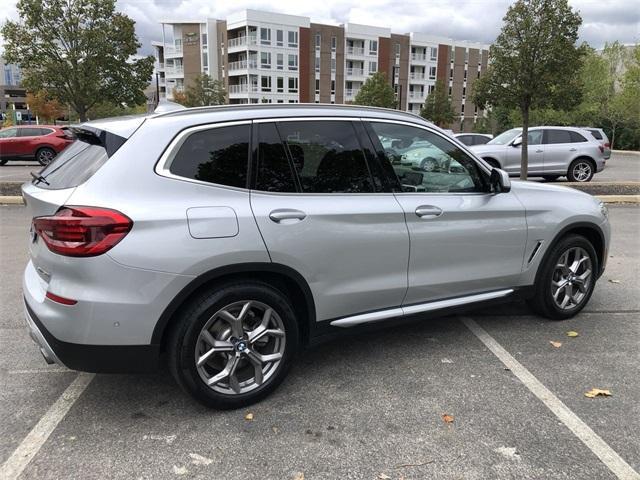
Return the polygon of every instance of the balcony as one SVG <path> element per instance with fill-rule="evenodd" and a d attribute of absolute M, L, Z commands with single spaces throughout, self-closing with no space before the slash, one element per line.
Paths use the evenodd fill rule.
<path fill-rule="evenodd" d="M 182 45 L 178 45 L 180 46 L 166 46 L 164 50 L 164 53 L 165 57 L 182 57 L 183 52 Z"/>
<path fill-rule="evenodd" d="M 235 48 L 239 48 L 247 46 L 256 45 L 257 43 L 257 37 L 249 35 L 250 36 L 239 36 L 241 37 L 233 38 L 228 40 L 228 49 L 230 50 Z"/>
<path fill-rule="evenodd" d="M 427 61 L 427 55 L 422 53 L 412 53 L 411 56 L 411 60 L 414 61 L 423 62 Z"/>
<path fill-rule="evenodd" d="M 409 74 L 409 78 L 412 80 L 425 80 L 426 78 L 425 73 L 423 72 L 412 72 Z"/>
<path fill-rule="evenodd" d="M 421 100 L 425 98 L 425 94 L 427 94 L 423 91 L 410 91 L 408 94 L 408 98 L 411 99 L 417 99 Z"/>
<path fill-rule="evenodd" d="M 354 76 L 361 77 L 365 75 L 364 70 L 361 68 L 348 67 L 347 69 L 346 67 L 346 75 L 349 76 Z"/>
<path fill-rule="evenodd" d="M 158 71 L 164 70 L 165 66 L 165 63 L 163 62 L 155 62 L 154 65 L 155 70 Z"/>
<path fill-rule="evenodd" d="M 348 55 L 363 56 L 364 56 L 364 49 L 365 48 L 349 46 L 351 47 L 347 47 L 346 52 Z"/>
<path fill-rule="evenodd" d="M 166 77 L 173 76 L 177 76 L 179 77 L 184 75 L 184 70 L 183 66 L 174 66 L 170 67 L 166 67 L 165 72 Z"/>
<path fill-rule="evenodd" d="M 229 85 L 229 94 L 232 95 L 252 93 L 258 93 L 259 89 L 257 85 L 241 84 L 237 84 L 235 85 Z"/>
<path fill-rule="evenodd" d="M 229 72 L 257 68 L 257 60 L 253 59 L 248 60 L 242 60 L 234 62 L 230 62 L 228 66 L 229 68 Z"/>
<path fill-rule="evenodd" d="M 348 99 L 353 99 L 358 94 L 359 90 L 360 89 L 345 89 L 345 98 Z"/>

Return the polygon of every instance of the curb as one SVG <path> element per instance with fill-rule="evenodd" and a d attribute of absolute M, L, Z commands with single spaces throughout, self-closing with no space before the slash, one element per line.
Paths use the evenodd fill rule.
<path fill-rule="evenodd" d="M 628 150 L 612 150 L 612 153 L 620 154 L 625 155 L 633 155 L 640 156 L 640 151 Z"/>
<path fill-rule="evenodd" d="M 4 196 L 0 196 L 0 205 L 13 205 L 17 204 L 22 205 L 24 204 L 23 199 L 21 196 L 8 196 L 2 195 Z"/>

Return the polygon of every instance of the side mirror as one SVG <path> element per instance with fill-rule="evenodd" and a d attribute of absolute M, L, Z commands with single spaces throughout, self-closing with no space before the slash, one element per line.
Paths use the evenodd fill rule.
<path fill-rule="evenodd" d="M 508 173 L 503 170 L 497 168 L 493 168 L 490 175 L 490 181 L 491 191 L 496 194 L 509 192 L 511 188 L 511 185 Z"/>
<path fill-rule="evenodd" d="M 511 146 L 514 147 L 520 147 L 522 143 L 522 139 L 523 138 L 519 137 L 512 142 Z"/>

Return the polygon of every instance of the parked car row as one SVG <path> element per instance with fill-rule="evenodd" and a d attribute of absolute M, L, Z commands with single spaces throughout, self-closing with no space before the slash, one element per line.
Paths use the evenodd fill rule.
<path fill-rule="evenodd" d="M 68 127 L 62 127 L 51 125 L 27 125 L 10 127 L 0 130 L 0 166 L 4 165 L 11 160 L 35 160 L 41 165 L 46 166 L 64 149 L 74 141 L 74 135 Z"/>

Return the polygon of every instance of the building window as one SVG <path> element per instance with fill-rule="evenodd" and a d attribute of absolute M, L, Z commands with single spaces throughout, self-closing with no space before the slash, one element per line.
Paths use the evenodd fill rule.
<path fill-rule="evenodd" d="M 432 80 L 436 78 L 436 67 L 434 66 L 430 66 L 429 69 L 429 79 L 433 79 Z"/>
<path fill-rule="evenodd" d="M 277 46 L 282 46 L 284 45 L 283 34 L 284 33 L 283 30 L 277 30 L 276 33 L 276 42 Z"/>
<path fill-rule="evenodd" d="M 453 63 L 454 61 L 455 56 L 454 47 L 450 47 L 450 62 Z"/>
<path fill-rule="evenodd" d="M 336 60 L 335 58 L 331 58 L 331 71 L 334 72 L 336 71 Z"/>
<path fill-rule="evenodd" d="M 429 85 L 428 88 L 428 94 L 430 94 L 434 91 L 435 87 L 435 85 Z"/>
<path fill-rule="evenodd" d="M 284 78 L 282 77 L 277 77 L 277 92 L 279 93 L 283 93 L 284 91 Z"/>
<path fill-rule="evenodd" d="M 205 33 L 204 32 L 201 36 L 202 40 L 201 41 L 203 46 L 207 46 L 207 34 Z"/>
<path fill-rule="evenodd" d="M 336 36 L 332 36 L 331 39 L 331 50 L 335 52 L 337 47 L 337 38 Z"/>
<path fill-rule="evenodd" d="M 464 73 L 464 80 L 468 79 L 467 78 L 467 74 L 468 72 L 465 68 Z"/>
<path fill-rule="evenodd" d="M 271 68 L 271 53 L 267 52 L 261 52 L 261 68 L 265 68 L 266 69 Z"/>
<path fill-rule="evenodd" d="M 480 74 L 481 74 L 480 70 L 478 70 L 477 75 L 478 80 L 480 78 Z"/>
<path fill-rule="evenodd" d="M 466 97 L 466 87 L 463 87 L 462 93 L 463 99 Z"/>
<path fill-rule="evenodd" d="M 290 77 L 288 80 L 288 89 L 289 93 L 297 93 L 298 91 L 298 78 L 296 77 Z"/>
<path fill-rule="evenodd" d="M 318 32 L 315 36 L 315 45 L 316 49 L 320 49 L 321 43 L 321 34 L 319 33 Z"/>
<path fill-rule="evenodd" d="M 464 114 L 464 107 L 465 107 L 464 103 L 462 104 L 461 105 L 461 114 Z"/>
<path fill-rule="evenodd" d="M 261 91 L 264 92 L 271 92 L 271 77 L 269 76 L 261 76 Z"/>
<path fill-rule="evenodd" d="M 335 80 L 331 80 L 331 94 L 334 95 L 335 95 L 336 86 L 336 82 Z"/>
<path fill-rule="evenodd" d="M 288 69 L 291 70 L 298 70 L 298 55 L 294 54 L 289 54 L 288 57 Z"/>
<path fill-rule="evenodd" d="M 430 47 L 431 55 L 430 57 L 432 61 L 438 60 L 437 59 L 438 48 L 436 47 Z"/>
<path fill-rule="evenodd" d="M 284 68 L 283 64 L 284 62 L 284 55 L 281 53 L 277 53 L 277 67 L 275 67 L 279 70 L 283 70 Z"/>
<path fill-rule="evenodd" d="M 278 98 L 277 103 L 284 103 L 284 100 L 283 99 L 279 99 Z"/>
<path fill-rule="evenodd" d="M 202 53 L 202 64 L 203 68 L 208 68 L 208 57 L 207 53 Z"/>
<path fill-rule="evenodd" d="M 369 42 L 369 53 L 372 55 L 377 55 L 378 46 L 378 42 L 373 40 Z"/>
<path fill-rule="evenodd" d="M 320 81 L 321 80 L 317 79 L 315 81 L 315 94 L 318 95 L 320 94 Z"/>
<path fill-rule="evenodd" d="M 320 72 L 320 57 L 315 57 L 315 72 L 318 73 Z"/>
<path fill-rule="evenodd" d="M 453 80 L 454 71 L 452 67 L 450 70 L 450 80 Z"/>
<path fill-rule="evenodd" d="M 298 32 L 296 31 L 288 31 L 288 46 L 291 47 L 297 47 L 298 45 Z"/>
<path fill-rule="evenodd" d="M 270 29 L 266 28 L 261 28 L 260 30 L 260 34 L 261 44 L 264 45 L 270 45 L 271 43 L 271 33 Z"/>
<path fill-rule="evenodd" d="M 469 53 L 468 49 L 465 49 L 465 63 L 468 63 L 469 57 Z"/>
<path fill-rule="evenodd" d="M 400 56 L 400 49 L 401 47 L 399 43 L 396 43 L 394 49 L 395 47 L 395 53 L 396 57 Z"/>
<path fill-rule="evenodd" d="M 374 61 L 370 62 L 369 63 L 369 73 L 376 73 L 377 71 L 377 62 L 372 62 Z"/>
<path fill-rule="evenodd" d="M 452 88 L 453 87 L 449 86 L 448 91 L 448 95 L 451 96 L 452 94 Z"/>

